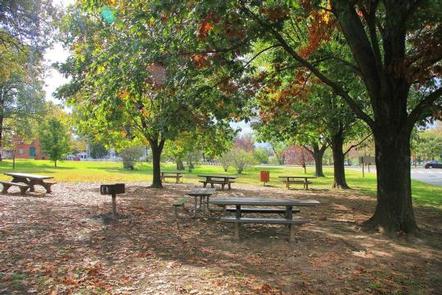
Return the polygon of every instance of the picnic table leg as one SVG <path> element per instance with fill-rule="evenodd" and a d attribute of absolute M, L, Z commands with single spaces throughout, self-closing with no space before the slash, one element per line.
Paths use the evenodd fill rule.
<path fill-rule="evenodd" d="M 239 240 L 240 238 L 239 234 L 240 230 L 240 224 L 239 222 L 235 222 L 235 232 L 234 236 L 236 240 Z M 235 212 L 236 219 L 240 219 L 241 217 L 241 205 L 236 205 L 236 214 Z"/>
<path fill-rule="evenodd" d="M 112 208 L 113 218 L 117 218 L 116 200 L 116 194 L 112 194 Z"/>
<path fill-rule="evenodd" d="M 293 207 L 291 206 L 286 206 L 286 219 L 289 220 L 293 220 L 293 216 L 292 213 Z M 289 242 L 292 242 L 294 239 L 294 226 L 293 224 L 289 224 L 288 229 L 289 227 Z"/>
<path fill-rule="evenodd" d="M 308 180 L 306 177 L 305 182 L 305 189 L 308 190 Z"/>
<path fill-rule="evenodd" d="M 2 184 L 3 187 L 2 192 L 3 194 L 7 194 L 8 190 L 9 189 L 11 185 L 7 184 Z"/>
<path fill-rule="evenodd" d="M 206 198 L 206 206 L 208 214 L 210 215 L 209 201 L 210 195 L 207 195 Z"/>
<path fill-rule="evenodd" d="M 231 190 L 231 182 L 229 180 L 228 185 L 228 189 Z"/>
<path fill-rule="evenodd" d="M 286 188 L 289 189 L 290 188 L 289 185 L 289 179 L 287 178 L 286 184 Z"/>
<path fill-rule="evenodd" d="M 194 218 L 196 218 L 198 201 L 198 196 L 194 196 Z"/>

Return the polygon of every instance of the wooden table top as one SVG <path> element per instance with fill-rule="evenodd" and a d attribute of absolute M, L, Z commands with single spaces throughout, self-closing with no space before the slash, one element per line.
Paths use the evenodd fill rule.
<path fill-rule="evenodd" d="M 215 193 L 216 191 L 216 189 L 214 188 L 193 188 L 190 192 L 186 193 L 187 195 L 192 196 L 209 196 Z"/>
<path fill-rule="evenodd" d="M 316 178 L 316 176 L 279 176 L 279 178 Z"/>
<path fill-rule="evenodd" d="M 41 180 L 46 179 L 50 179 L 54 177 L 50 176 L 40 175 L 35 174 L 23 173 L 3 173 L 6 175 L 14 177 L 18 177 L 32 179 L 37 179 Z"/>
<path fill-rule="evenodd" d="M 213 178 L 219 178 L 232 179 L 236 179 L 237 177 L 238 176 L 224 175 L 198 175 L 198 177 Z"/>
<path fill-rule="evenodd" d="M 279 199 L 256 197 L 232 197 L 230 198 L 215 198 L 210 201 L 211 204 L 220 205 L 244 205 L 267 206 L 313 206 L 321 204 L 316 200 L 303 200 L 297 199 L 299 200 L 287 199 Z"/>

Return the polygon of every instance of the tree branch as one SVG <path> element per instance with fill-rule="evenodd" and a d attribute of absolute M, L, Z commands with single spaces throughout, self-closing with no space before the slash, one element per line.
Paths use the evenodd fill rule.
<path fill-rule="evenodd" d="M 251 11 L 247 7 L 242 4 L 242 10 L 252 18 L 264 29 L 268 32 L 272 34 L 285 50 L 289 54 L 304 67 L 309 70 L 324 83 L 332 88 L 333 91 L 344 99 L 352 110 L 358 117 L 364 121 L 372 128 L 374 128 L 374 121 L 365 113 L 351 96 L 339 85 L 335 82 L 331 80 L 309 62 L 297 54 L 293 48 L 289 45 L 279 32 L 274 29 L 271 25 L 265 22 Z"/>
<path fill-rule="evenodd" d="M 367 140 L 369 138 L 373 135 L 370 132 L 370 134 L 366 136 L 366 137 L 356 144 L 352 145 L 348 148 L 346 152 L 344 152 L 344 156 L 348 154 L 353 148 L 357 147 Z"/>
<path fill-rule="evenodd" d="M 421 119 L 422 114 L 423 114 L 432 107 L 434 102 L 438 99 L 442 97 L 442 87 L 439 88 L 428 95 L 422 100 L 420 101 L 416 107 L 412 110 L 407 119 L 407 128 L 410 130 L 414 127 L 415 123 L 420 119 Z"/>

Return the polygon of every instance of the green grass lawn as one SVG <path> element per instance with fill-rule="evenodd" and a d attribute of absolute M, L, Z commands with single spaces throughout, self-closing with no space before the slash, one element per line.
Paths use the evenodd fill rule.
<path fill-rule="evenodd" d="M 149 183 L 152 178 L 152 166 L 148 163 L 138 163 L 135 170 L 131 171 L 122 169 L 122 162 L 111 162 L 99 161 L 95 162 L 81 161 L 62 161 L 58 163 L 59 167 L 55 168 L 52 162 L 43 160 L 17 160 L 15 171 L 42 174 L 53 176 L 57 182 L 95 182 L 99 183 L 114 182 L 144 182 Z M 270 176 L 271 180 L 269 185 L 277 187 L 283 187 L 283 183 L 277 177 L 283 175 L 304 175 L 303 169 L 299 167 L 249 167 L 237 180 L 238 183 L 262 185 L 259 179 L 259 173 L 262 169 L 270 171 Z M 412 184 L 414 202 L 421 205 L 428 205 L 436 207 L 442 207 L 442 187 L 434 186 L 417 181 L 413 181 Z M 362 193 L 374 196 L 376 195 L 376 180 L 375 175 L 366 173 L 364 178 L 359 170 L 351 168 L 346 171 L 348 183 L 351 187 L 362 192 Z M 198 182 L 197 174 L 225 174 L 221 166 L 215 166 L 199 165 L 191 173 L 186 171 L 185 182 L 194 183 Z M 315 179 L 313 188 L 330 188 L 333 181 L 333 171 L 331 167 L 324 167 L 324 172 L 327 177 Z M 5 160 L 0 163 L 0 173 L 13 171 L 11 161 Z M 165 171 L 171 171 L 175 170 L 175 165 L 171 163 L 163 163 L 161 168 Z M 311 175 L 314 171 L 314 167 L 307 167 L 307 173 Z M 0 178 L 4 180 L 11 179 L 7 176 L 1 174 Z M 231 167 L 227 174 L 235 174 L 235 170 Z"/>

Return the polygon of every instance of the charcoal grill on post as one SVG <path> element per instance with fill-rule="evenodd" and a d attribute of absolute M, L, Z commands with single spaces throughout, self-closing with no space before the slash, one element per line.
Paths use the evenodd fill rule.
<path fill-rule="evenodd" d="M 100 186 L 100 193 L 103 195 L 111 195 L 112 197 L 112 212 L 115 219 L 117 217 L 116 202 L 116 195 L 125 193 L 125 184 L 123 183 L 119 183 L 115 184 L 104 184 Z"/>

